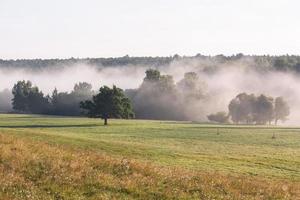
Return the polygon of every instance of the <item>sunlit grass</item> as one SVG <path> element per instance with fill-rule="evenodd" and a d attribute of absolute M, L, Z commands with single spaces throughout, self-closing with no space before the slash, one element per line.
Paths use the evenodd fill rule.
<path fill-rule="evenodd" d="M 63 197 L 67 199 L 83 199 L 87 198 L 98 199 L 124 198 L 157 199 L 182 198 L 223 199 L 248 199 L 252 198 L 261 199 L 294 199 L 298 198 L 300 187 L 300 128 L 237 126 L 222 126 L 182 122 L 169 122 L 138 120 L 111 120 L 109 126 L 105 127 L 100 119 L 70 118 L 24 115 L 0 115 L 0 148 L 1 189 L 3 198 L 23 198 L 27 195 L 31 195 L 38 199 L 45 196 L 49 197 Z M 272 139 L 273 134 L 276 138 Z"/>

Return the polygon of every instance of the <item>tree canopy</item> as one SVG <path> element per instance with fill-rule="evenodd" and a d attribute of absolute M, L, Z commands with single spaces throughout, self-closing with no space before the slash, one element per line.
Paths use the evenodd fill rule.
<path fill-rule="evenodd" d="M 107 120 L 110 118 L 133 118 L 134 114 L 131 105 L 130 100 L 126 97 L 121 89 L 114 86 L 112 88 L 106 87 L 108 86 L 104 86 L 99 89 L 99 93 L 93 96 L 91 100 L 84 101 L 79 104 L 81 108 L 87 110 L 86 114 L 90 117 L 100 118 L 104 119 L 104 125 L 107 125 Z"/>
<path fill-rule="evenodd" d="M 12 101 L 13 109 L 14 109 L 21 112 L 27 112 L 31 113 L 40 114 L 46 113 L 49 108 L 49 102 L 47 97 L 44 97 L 44 95 L 36 86 L 32 86 L 32 84 L 30 81 L 26 81 L 22 80 L 24 81 L 18 81 L 14 86 L 12 90 L 13 97 Z"/>
<path fill-rule="evenodd" d="M 276 125 L 278 120 L 284 121 L 289 114 L 289 107 L 285 100 L 281 97 L 277 97 L 274 102 L 274 98 L 263 94 L 256 96 L 252 94 L 241 93 L 231 100 L 228 107 L 231 118 L 234 123 L 261 124 L 271 123 L 274 119 Z"/>

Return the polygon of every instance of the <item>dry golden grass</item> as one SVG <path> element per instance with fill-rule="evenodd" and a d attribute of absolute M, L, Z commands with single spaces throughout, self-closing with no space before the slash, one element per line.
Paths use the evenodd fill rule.
<path fill-rule="evenodd" d="M 77 149 L 65 146 L 56 146 L 41 142 L 37 143 L 26 139 L 22 139 L 0 134 L 0 199 L 248 199 L 300 199 L 300 183 L 281 180 L 256 178 L 248 176 L 239 176 L 205 173 L 197 171 L 186 170 L 182 168 L 164 167 L 135 160 L 119 159 L 91 151 Z"/>

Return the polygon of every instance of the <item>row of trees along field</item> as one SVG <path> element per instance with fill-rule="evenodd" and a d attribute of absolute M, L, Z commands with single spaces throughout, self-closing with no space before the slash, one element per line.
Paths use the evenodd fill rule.
<path fill-rule="evenodd" d="M 92 90 L 92 85 L 84 82 L 76 84 L 73 89 L 70 93 L 66 92 L 59 92 L 55 88 L 51 96 L 49 95 L 44 95 L 37 86 L 33 86 L 30 81 L 18 81 L 14 86 L 12 90 L 13 97 L 12 102 L 13 109 L 19 112 L 38 114 L 66 115 L 74 116 L 79 114 L 80 116 L 81 112 L 79 105 L 80 102 L 89 99 L 91 99 L 94 93 Z"/>
<path fill-rule="evenodd" d="M 146 71 L 146 76 L 138 89 L 129 89 L 122 92 L 129 98 L 134 110 L 136 118 L 151 119 L 182 120 L 188 120 L 191 114 L 188 110 L 195 102 L 200 102 L 203 95 L 203 86 L 204 84 L 194 72 L 189 72 L 184 75 L 184 78 L 175 84 L 172 76 L 168 75 L 161 75 L 158 70 L 150 69 Z M 44 95 L 42 91 L 40 91 L 38 87 L 32 85 L 30 81 L 20 81 L 15 84 L 12 91 L 13 95 L 13 109 L 20 112 L 41 114 L 64 115 L 81 115 L 83 110 L 79 107 L 80 101 L 91 100 L 96 93 L 92 90 L 92 86 L 87 83 L 80 83 L 76 84 L 71 92 L 58 92 L 56 88 L 52 93 L 52 95 Z"/>
<path fill-rule="evenodd" d="M 101 87 L 98 94 L 93 95 L 92 86 L 86 82 L 75 84 L 73 91 L 69 93 L 65 92 L 58 92 L 56 88 L 51 95 L 44 96 L 43 92 L 41 91 L 29 81 L 19 81 L 14 86 L 12 91 L 13 95 L 12 104 L 14 110 L 25 113 L 43 114 L 64 115 L 76 115 L 85 114 L 91 117 L 98 117 L 104 119 L 104 124 L 107 125 L 107 120 L 110 118 L 134 118 L 134 113 L 131 106 L 130 100 L 126 97 L 121 89 L 114 86 L 110 88 L 106 86 Z"/>
<path fill-rule="evenodd" d="M 195 72 L 191 72 L 185 73 L 183 79 L 175 83 L 172 76 L 168 75 L 161 75 L 158 70 L 150 69 L 146 71 L 146 75 L 140 87 L 136 89 L 129 89 L 124 91 L 114 86 L 110 88 L 106 86 L 101 87 L 98 92 L 93 92 L 91 84 L 83 82 L 76 84 L 71 92 L 59 92 L 55 88 L 51 95 L 46 95 L 29 81 L 20 81 L 15 84 L 12 90 L 13 97 L 12 101 L 13 109 L 19 112 L 39 114 L 64 115 L 75 116 L 85 114 L 91 117 L 100 117 L 106 119 L 113 117 L 116 118 L 130 118 L 134 117 L 144 119 L 183 120 L 193 120 L 198 115 L 202 113 L 202 109 L 208 99 L 205 92 L 205 83 L 203 83 Z M 235 123 L 262 124 L 275 120 L 275 124 L 279 120 L 284 121 L 289 114 L 289 107 L 282 97 L 274 98 L 263 95 L 258 96 L 241 93 L 229 103 L 229 113 L 221 112 L 207 116 L 208 120 L 223 123 L 228 123 L 230 119 Z"/>
<path fill-rule="evenodd" d="M 276 125 L 278 120 L 285 121 L 290 113 L 290 108 L 286 101 L 281 97 L 274 98 L 261 94 L 260 96 L 256 96 L 253 94 L 240 93 L 242 94 L 237 95 L 236 98 L 232 99 L 228 107 L 230 113 L 223 112 L 219 112 L 215 114 L 208 115 L 209 120 L 221 123 L 228 123 L 230 117 L 233 122 L 239 124 L 237 123 L 256 124 L 266 124 L 269 123 L 270 125 L 273 120 Z"/>

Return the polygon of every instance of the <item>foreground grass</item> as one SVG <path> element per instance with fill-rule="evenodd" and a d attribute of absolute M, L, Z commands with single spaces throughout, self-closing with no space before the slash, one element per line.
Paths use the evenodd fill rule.
<path fill-rule="evenodd" d="M 1 194 L 0 199 L 18 197 L 22 199 L 29 195 L 28 199 L 84 199 L 88 198 L 97 199 L 170 199 L 174 198 L 191 199 L 300 199 L 300 129 L 288 127 L 221 126 L 189 123 L 131 120 L 111 120 L 111 125 L 105 128 L 100 120 L 81 118 L 70 118 L 24 115 L 0 115 L 0 167 L 1 171 L 0 184 Z M 277 139 L 271 139 L 274 134 Z"/>
<path fill-rule="evenodd" d="M 134 160 L 112 158 L 92 151 L 82 150 L 75 151 L 71 148 L 55 146 L 40 142 L 34 142 L 5 135 L 0 135 L 0 180 L 0 198 L 3 199 L 295 199 L 299 197 L 300 184 L 283 181 L 266 180 L 252 177 L 238 176 L 226 176 L 218 174 L 196 172 L 173 167 L 163 167 Z"/>

